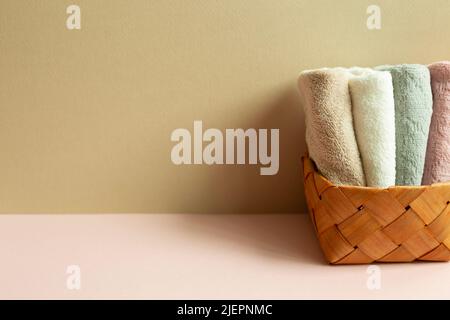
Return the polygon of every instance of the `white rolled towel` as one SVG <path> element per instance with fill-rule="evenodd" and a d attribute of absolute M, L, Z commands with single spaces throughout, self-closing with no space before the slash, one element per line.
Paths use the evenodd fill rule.
<path fill-rule="evenodd" d="M 395 108 L 392 79 L 390 72 L 386 71 L 374 71 L 356 76 L 349 79 L 349 86 L 352 103 L 352 109 L 356 138 L 361 157 L 366 180 L 367 186 L 372 187 L 381 187 L 383 188 L 395 185 L 396 175 Z"/>

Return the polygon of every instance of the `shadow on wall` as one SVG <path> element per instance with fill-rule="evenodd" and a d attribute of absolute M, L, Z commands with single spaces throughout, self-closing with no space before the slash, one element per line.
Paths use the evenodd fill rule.
<path fill-rule="evenodd" d="M 283 92 L 270 103 L 256 108 L 262 112 L 252 115 L 252 120 L 239 124 L 242 129 L 253 128 L 280 128 L 279 155 L 279 169 L 278 174 L 270 176 L 259 175 L 260 165 L 249 166 L 233 165 L 217 166 L 207 181 L 203 199 L 193 199 L 193 201 L 202 201 L 205 205 L 204 213 L 303 213 L 307 211 L 303 191 L 301 157 L 305 150 L 305 138 L 304 117 L 299 94 L 295 85 Z M 220 187 L 216 186 L 220 182 Z"/>
<path fill-rule="evenodd" d="M 285 90 L 271 103 L 260 106 L 261 113 L 252 117 L 252 121 L 240 124 L 240 128 L 280 128 L 280 165 L 278 174 L 273 176 L 259 176 L 259 165 L 249 170 L 249 166 L 218 166 L 208 178 L 201 198 L 195 198 L 191 201 L 203 201 L 206 205 L 205 213 L 237 213 L 239 214 L 200 214 L 183 216 L 183 226 L 187 231 L 194 234 L 203 241 L 226 243 L 236 247 L 239 252 L 254 254 L 271 259 L 280 259 L 298 261 L 309 264 L 325 264 L 308 215 L 294 214 L 269 214 L 273 213 L 303 213 L 307 211 L 303 191 L 301 156 L 305 153 L 305 131 L 303 110 L 297 88 L 294 86 Z M 257 216 L 239 213 L 269 213 Z M 217 208 L 222 208 L 223 212 L 218 212 Z"/>
<path fill-rule="evenodd" d="M 254 216 L 255 215 L 237 215 L 221 214 L 213 215 L 197 214 L 197 215 L 184 215 L 183 224 L 189 232 L 194 234 L 203 241 L 213 242 L 221 242 L 221 247 L 225 241 L 227 245 L 236 246 L 239 253 L 256 255 L 271 259 L 291 260 L 308 264 L 317 264 L 326 265 L 314 233 L 314 231 L 307 215 L 291 214 L 284 214 L 278 215 L 270 214 Z"/>

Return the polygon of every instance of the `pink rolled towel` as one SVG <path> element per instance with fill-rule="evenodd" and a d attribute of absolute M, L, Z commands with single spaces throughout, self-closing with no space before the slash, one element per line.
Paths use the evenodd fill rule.
<path fill-rule="evenodd" d="M 448 61 L 433 63 L 429 67 L 430 72 L 433 97 L 433 112 L 430 126 L 425 165 L 422 184 L 426 185 L 434 183 L 450 181 L 450 62 Z"/>

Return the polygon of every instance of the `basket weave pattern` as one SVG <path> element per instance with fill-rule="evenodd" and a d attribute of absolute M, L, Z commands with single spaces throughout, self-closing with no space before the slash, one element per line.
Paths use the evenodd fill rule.
<path fill-rule="evenodd" d="M 410 262 L 415 260 L 432 261 L 450 261 L 450 183 L 435 184 L 430 186 L 397 186 L 384 189 L 378 188 L 347 186 L 336 186 L 319 174 L 313 162 L 306 155 L 303 159 L 304 183 L 305 194 L 310 215 L 321 247 L 327 260 L 332 264 L 365 264 L 375 262 Z"/>

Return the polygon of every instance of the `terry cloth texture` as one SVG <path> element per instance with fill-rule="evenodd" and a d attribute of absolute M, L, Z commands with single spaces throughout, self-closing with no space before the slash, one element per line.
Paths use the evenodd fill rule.
<path fill-rule="evenodd" d="M 386 71 L 373 71 L 372 73 L 360 76 L 354 77 L 349 80 L 349 86 L 352 102 L 353 116 L 356 138 L 360 152 L 367 184 L 367 186 L 374 187 L 387 187 L 395 185 L 396 176 L 395 169 L 396 165 L 395 158 L 395 111 L 392 80 L 390 73 Z"/>
<path fill-rule="evenodd" d="M 377 67 L 378 70 L 390 71 L 392 77 L 394 93 L 395 107 L 396 137 L 396 185 L 421 185 L 424 167 L 428 136 L 432 112 L 432 96 L 430 80 L 430 72 L 426 66 L 414 64 L 402 64 L 404 65 L 382 66 Z"/>
<path fill-rule="evenodd" d="M 435 63 L 429 66 L 433 96 L 433 113 L 430 128 L 424 173 L 422 183 L 427 184 L 450 181 L 450 61 Z"/>
<path fill-rule="evenodd" d="M 352 185 L 365 186 L 365 179 L 363 169 L 354 131 L 351 101 L 348 85 L 349 78 L 353 76 L 351 71 L 343 68 L 336 68 L 328 69 L 322 69 L 305 71 L 300 74 L 298 85 L 302 95 L 305 114 L 306 134 L 306 139 L 309 155 L 314 161 L 322 174 L 333 183 L 339 185 Z M 360 73 L 359 68 L 354 73 Z"/>

